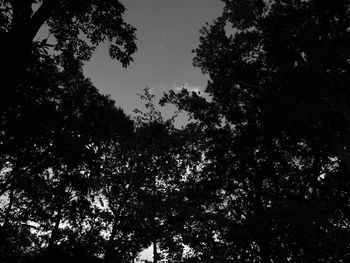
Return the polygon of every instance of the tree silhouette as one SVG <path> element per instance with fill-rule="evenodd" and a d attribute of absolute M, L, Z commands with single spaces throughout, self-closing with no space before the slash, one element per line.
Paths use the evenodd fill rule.
<path fill-rule="evenodd" d="M 190 155 L 187 146 L 188 139 L 182 130 L 174 128 L 174 118 L 165 121 L 162 116 L 161 112 L 156 109 L 154 102 L 154 96 L 147 87 L 141 97 L 145 103 L 146 112 L 136 110 L 137 115 L 136 122 L 136 143 L 137 147 L 141 148 L 142 152 L 138 154 L 142 161 L 140 166 L 145 179 L 142 195 L 143 210 L 139 214 L 145 218 L 145 234 L 149 237 L 148 241 L 153 245 L 153 262 L 167 262 L 168 260 L 175 259 L 178 254 L 182 255 L 182 248 L 174 239 L 178 233 L 175 229 L 178 207 L 182 205 L 181 192 L 181 184 L 188 169 L 194 163 L 186 158 Z"/>
<path fill-rule="evenodd" d="M 197 130 L 203 134 L 203 139 L 199 146 L 204 155 L 203 166 L 196 181 L 197 194 L 204 193 L 200 200 L 192 199 L 200 207 L 189 222 L 191 231 L 182 234 L 187 237 L 185 243 L 194 250 L 193 260 L 204 262 L 337 262 L 349 259 L 348 248 L 350 243 L 347 234 L 349 229 L 347 205 L 349 200 L 347 155 L 348 141 L 348 96 L 345 89 L 349 86 L 349 65 L 349 6 L 343 1 L 236 1 L 225 1 L 224 14 L 212 24 L 202 29 L 201 44 L 195 51 L 196 55 L 194 62 L 210 78 L 206 91 L 212 97 L 209 101 L 185 90 L 177 94 L 173 92 L 165 96 L 164 102 L 171 101 L 181 109 L 187 110 L 196 121 Z"/>
<path fill-rule="evenodd" d="M 101 1 L 41 0 L 30 0 L 26 1 L 16 0 L 0 0 L 1 11 L 0 44 L 0 80 L 2 84 L 0 88 L 0 114 L 12 107 L 10 103 L 15 95 L 14 91 L 18 85 L 26 85 L 28 81 L 26 77 L 26 72 L 31 60 L 31 54 L 35 45 L 39 45 L 50 49 L 52 53 L 60 53 L 72 66 L 81 67 L 83 61 L 88 60 L 98 45 L 103 42 L 108 42 L 110 55 L 121 62 L 123 66 L 127 66 L 132 60 L 131 55 L 136 51 L 135 36 L 135 28 L 125 23 L 122 16 L 126 8 L 118 1 Z M 46 27 L 52 37 L 52 41 L 45 39 L 39 42 L 34 40 L 40 29 Z"/>
<path fill-rule="evenodd" d="M 141 97 L 145 103 L 146 111 L 135 110 L 137 118 L 133 122 L 108 96 L 102 95 L 82 73 L 82 62 L 88 60 L 99 43 L 109 40 L 111 56 L 127 66 L 135 49 L 134 29 L 123 21 L 124 6 L 118 1 L 101 0 L 77 1 L 62 0 L 22 1 L 0 1 L 0 199 L 0 260 L 6 262 L 132 262 L 143 249 L 152 245 L 154 250 L 153 262 L 347 262 L 350 258 L 349 219 L 349 178 L 350 165 L 349 148 L 350 116 L 348 88 L 349 82 L 350 10 L 346 0 L 286 0 L 266 1 L 225 0 L 223 14 L 210 25 L 206 25 L 201 31 L 200 45 L 195 51 L 194 64 L 210 77 L 206 91 L 208 99 L 184 89 L 179 92 L 171 91 L 163 97 L 161 104 L 170 103 L 189 113 L 191 120 L 182 130 L 174 127 L 174 118 L 165 121 L 154 103 L 154 96 L 147 87 Z M 55 42 L 32 40 L 44 25 L 54 37 Z"/>
<path fill-rule="evenodd" d="M 96 47 L 103 42 L 109 42 L 109 54 L 126 66 L 132 61 L 131 55 L 136 51 L 134 28 L 123 21 L 124 6 L 118 1 L 18 1 L 0 1 L 0 83 L 0 195 L 1 201 L 0 218 L 0 259 L 9 262 L 33 261 L 38 262 L 71 261 L 94 262 L 98 261 L 96 256 L 105 253 L 105 223 L 98 222 L 106 219 L 105 215 L 96 204 L 96 198 L 100 196 L 102 179 L 101 162 L 111 142 L 130 135 L 133 130 L 133 123 L 122 110 L 115 107 L 114 102 L 107 96 L 101 95 L 88 79 L 83 76 L 82 63 L 90 58 Z M 41 28 L 48 31 L 52 38 L 39 41 L 33 40 Z"/>
<path fill-rule="evenodd" d="M 65 239 L 73 239 L 82 243 L 89 239 L 89 250 L 93 254 L 103 240 L 99 234 L 98 226 L 90 225 L 96 223 L 90 219 L 99 216 L 93 202 L 94 198 L 99 189 L 100 167 L 100 159 L 107 144 L 111 139 L 130 134 L 133 129 L 133 123 L 125 115 L 122 110 L 115 107 L 114 102 L 108 97 L 100 94 L 88 79 L 84 78 L 80 70 L 67 72 L 64 66 L 60 67 L 56 60 L 46 54 L 34 54 L 28 71 L 27 84 L 16 90 L 15 107 L 9 110 L 2 116 L 1 129 L 1 161 L 2 159 L 0 193 L 2 199 L 7 201 L 1 214 L 1 256 L 5 259 L 20 259 L 22 254 L 41 254 L 43 250 L 50 251 Z"/>

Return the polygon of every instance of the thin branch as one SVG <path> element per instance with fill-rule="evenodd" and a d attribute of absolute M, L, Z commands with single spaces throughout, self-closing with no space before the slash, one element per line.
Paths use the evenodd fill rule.
<path fill-rule="evenodd" d="M 40 28 L 50 16 L 52 11 L 57 3 L 56 2 L 58 1 L 54 0 L 45 0 L 36 12 L 34 13 L 30 22 L 31 22 L 30 29 L 31 32 L 30 33 L 31 38 L 33 39 L 39 30 Z"/>

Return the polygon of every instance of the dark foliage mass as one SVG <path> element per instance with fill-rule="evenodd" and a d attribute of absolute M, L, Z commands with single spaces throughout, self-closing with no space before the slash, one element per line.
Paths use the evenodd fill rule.
<path fill-rule="evenodd" d="M 204 136 L 202 144 L 206 164 L 200 172 L 200 181 L 207 185 L 205 199 L 198 200 L 205 207 L 200 215 L 192 221 L 189 244 L 198 251 L 197 262 L 347 262 L 349 258 L 349 150 L 349 64 L 350 28 L 349 3 L 345 1 L 225 1 L 224 14 L 212 24 L 202 29 L 201 44 L 196 50 L 194 64 L 211 77 L 206 90 L 211 96 L 210 103 L 197 95 L 185 92 L 168 95 L 167 100 L 190 112 L 197 121 L 198 129 Z M 207 217 L 206 224 L 199 224 Z"/>
<path fill-rule="evenodd" d="M 174 119 L 164 120 L 153 101 L 154 97 L 147 88 L 140 97 L 145 103 L 145 111 L 135 110 L 136 118 L 132 121 L 108 96 L 102 95 L 82 73 L 82 63 L 89 59 L 99 42 L 110 41 L 110 55 L 126 66 L 135 50 L 135 29 L 123 21 L 124 6 L 118 1 L 106 0 L 73 1 L 69 0 L 13 1 L 0 0 L 0 262 L 10 263 L 59 262 L 134 262 L 145 248 L 153 246 L 154 262 L 252 262 L 261 263 L 284 262 L 350 262 L 350 94 L 350 6 L 347 0 L 224 0 L 225 7 L 221 16 L 201 30 L 200 44 L 195 53 L 194 65 L 208 75 L 207 99 L 196 93 L 185 90 L 165 94 L 160 104 L 172 103 L 181 111 L 186 111 L 192 119 L 183 129 L 174 127 Z M 54 43 L 32 40 L 44 25 L 54 37 Z"/>

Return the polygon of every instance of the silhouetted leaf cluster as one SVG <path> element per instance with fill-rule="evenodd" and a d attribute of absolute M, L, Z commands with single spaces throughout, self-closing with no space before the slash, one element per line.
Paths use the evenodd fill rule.
<path fill-rule="evenodd" d="M 171 91 L 164 95 L 160 104 L 171 103 L 189 114 L 191 120 L 184 128 L 176 129 L 174 119 L 164 120 L 154 103 L 155 97 L 147 87 L 141 97 L 145 104 L 145 111 L 137 110 L 134 122 L 108 96 L 102 95 L 82 73 L 82 62 L 89 59 L 100 42 L 111 41 L 110 54 L 125 66 L 131 61 L 131 54 L 136 50 L 134 31 L 122 18 L 125 8 L 119 1 L 80 1 L 56 0 L 30 1 L 4 1 L 0 2 L 0 113 L 0 262 L 133 262 L 144 249 L 152 245 L 154 249 L 154 262 L 262 262 L 348 262 L 350 258 L 349 221 L 350 123 L 349 82 L 350 10 L 346 0 L 282 0 L 268 1 L 224 0 L 225 7 L 221 16 L 201 30 L 200 45 L 195 51 L 194 64 L 209 76 L 206 98 L 184 89 L 179 92 Z M 32 41 L 44 22 L 55 39 L 55 43 Z M 36 4 L 39 10 L 33 11 L 32 4 Z"/>

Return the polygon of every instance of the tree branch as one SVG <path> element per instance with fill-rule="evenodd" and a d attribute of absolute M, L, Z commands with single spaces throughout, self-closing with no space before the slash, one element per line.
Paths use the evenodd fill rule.
<path fill-rule="evenodd" d="M 30 35 L 31 39 L 33 39 L 41 27 L 50 16 L 52 11 L 53 10 L 55 6 L 57 1 L 55 0 L 43 0 L 42 4 L 39 8 L 33 15 L 30 21 L 31 25 L 30 26 Z"/>

